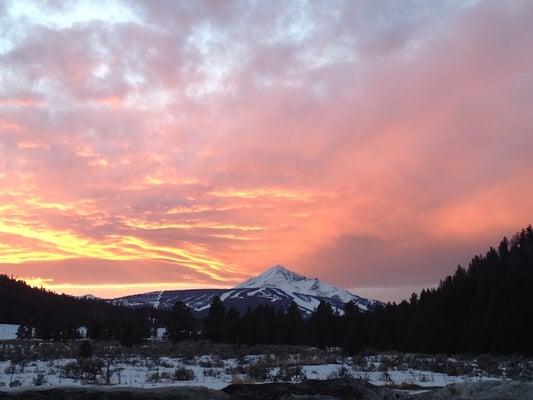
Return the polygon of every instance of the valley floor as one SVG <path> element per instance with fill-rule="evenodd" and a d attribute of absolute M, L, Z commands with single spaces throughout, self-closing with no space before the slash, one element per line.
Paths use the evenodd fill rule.
<path fill-rule="evenodd" d="M 115 343 L 94 343 L 94 356 L 87 359 L 77 358 L 81 341 L 64 343 L 5 341 L 0 344 L 0 391 L 10 392 L 40 388 L 82 387 L 155 388 L 182 386 L 200 386 L 218 390 L 232 384 L 290 382 L 295 383 L 311 380 L 325 380 L 355 378 L 375 385 L 398 389 L 418 391 L 425 388 L 443 387 L 455 383 L 473 383 L 487 381 L 506 381 L 510 379 L 533 380 L 533 361 L 519 358 L 468 357 L 454 358 L 408 354 L 370 354 L 354 357 L 346 357 L 336 349 L 322 350 L 298 346 L 261 346 L 235 349 L 231 346 L 199 342 L 172 344 L 165 342 L 152 342 L 136 348 L 126 349 Z"/>

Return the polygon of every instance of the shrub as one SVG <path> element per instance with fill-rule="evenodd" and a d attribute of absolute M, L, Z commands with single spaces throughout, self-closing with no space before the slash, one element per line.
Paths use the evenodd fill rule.
<path fill-rule="evenodd" d="M 496 357 L 489 355 L 481 355 L 477 357 L 477 364 L 478 368 L 487 373 L 494 375 L 501 375 L 502 372 L 500 368 L 500 361 Z"/>
<path fill-rule="evenodd" d="M 232 377 L 231 384 L 240 384 L 244 383 L 243 379 L 238 375 L 233 375 Z"/>
<path fill-rule="evenodd" d="M 243 375 L 248 373 L 248 371 L 247 367 L 243 364 L 239 364 L 234 367 L 226 367 L 225 369 L 225 373 L 228 375 L 233 375 L 238 374 Z"/>
<path fill-rule="evenodd" d="M 203 370 L 203 373 L 204 377 L 209 377 L 218 378 L 221 376 L 222 372 L 220 369 L 211 368 L 207 368 Z"/>
<path fill-rule="evenodd" d="M 33 384 L 36 386 L 41 386 L 46 383 L 46 382 L 44 374 L 40 373 L 35 377 L 33 379 Z"/>
<path fill-rule="evenodd" d="M 13 375 L 16 371 L 16 364 L 12 363 L 9 364 L 11 365 L 6 366 L 4 370 L 4 373 L 8 375 Z"/>
<path fill-rule="evenodd" d="M 352 359 L 352 367 L 353 369 L 357 369 L 364 370 L 367 366 L 367 362 L 366 358 L 360 355 L 356 356 L 353 356 Z"/>
<path fill-rule="evenodd" d="M 147 376 L 146 381 L 148 383 L 158 383 L 161 381 L 161 377 L 159 373 L 160 372 L 155 372 Z"/>
<path fill-rule="evenodd" d="M 220 368 L 224 367 L 224 362 L 218 358 L 213 358 L 215 359 L 201 360 L 198 363 L 199 366 L 206 368 Z"/>
<path fill-rule="evenodd" d="M 80 347 L 79 353 L 79 357 L 83 359 L 86 359 L 91 357 L 93 353 L 93 351 L 90 342 L 86 341 L 83 341 Z"/>
<path fill-rule="evenodd" d="M 178 369 L 177 367 L 174 373 L 174 379 L 177 381 L 187 381 L 194 380 L 195 378 L 194 370 L 183 367 L 179 367 Z"/>
<path fill-rule="evenodd" d="M 64 365 L 62 369 L 62 373 L 63 377 L 73 379 L 81 379 L 83 375 L 83 366 L 81 362 L 79 361 L 73 361 Z"/>
<path fill-rule="evenodd" d="M 160 360 L 159 365 L 164 368 L 171 368 L 175 365 L 173 365 L 168 362 L 164 360 Z"/>
<path fill-rule="evenodd" d="M 265 363 L 260 361 L 249 366 L 249 376 L 252 380 L 261 382 L 265 381 L 269 378 L 269 374 L 270 370 Z"/>
<path fill-rule="evenodd" d="M 343 365 L 342 366 L 338 368 L 334 371 L 329 374 L 327 378 L 329 379 L 336 380 L 345 380 L 352 379 L 353 377 L 349 370 Z"/>
<path fill-rule="evenodd" d="M 66 364 L 63 368 L 63 376 L 66 378 L 75 379 L 79 379 L 84 378 L 91 381 L 96 382 L 99 375 L 102 375 L 102 369 L 104 366 L 104 362 L 100 359 L 90 359 L 86 360 L 83 360 L 71 362 Z"/>
<path fill-rule="evenodd" d="M 302 370 L 302 366 L 281 366 L 278 373 L 274 378 L 274 380 L 278 380 L 286 382 L 302 382 L 306 377 Z"/>
<path fill-rule="evenodd" d="M 382 372 L 381 375 L 380 379 L 385 382 L 392 382 L 392 380 L 388 372 L 386 371 L 384 372 Z"/>
<path fill-rule="evenodd" d="M 78 362 L 74 361 L 66 364 L 62 369 L 62 376 L 65 378 L 73 379 L 77 379 L 81 378 L 82 373 L 82 369 L 80 364 Z"/>
<path fill-rule="evenodd" d="M 444 370 L 447 375 L 452 376 L 457 376 L 461 375 L 462 371 L 462 369 L 458 363 L 447 361 L 445 364 Z"/>

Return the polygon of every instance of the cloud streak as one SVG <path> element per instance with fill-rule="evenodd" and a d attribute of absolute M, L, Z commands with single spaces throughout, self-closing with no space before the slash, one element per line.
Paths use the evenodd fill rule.
<path fill-rule="evenodd" d="M 128 293 L 166 283 L 165 287 L 230 286 L 276 262 L 350 288 L 418 287 L 432 284 L 476 252 L 532 221 L 533 137 L 533 56 L 529 48 L 533 7 L 527 1 L 431 2 L 274 2 L 267 5 L 245 1 L 180 3 L 160 1 L 142 3 L 126 1 L 108 3 L 112 12 L 103 16 L 96 2 L 44 2 L 39 14 L 34 2 L 7 2 L 0 14 L 0 272 L 39 279 L 49 286 L 79 294 L 86 287 L 101 295 Z M 386 289 L 376 289 L 376 296 L 386 298 Z"/>

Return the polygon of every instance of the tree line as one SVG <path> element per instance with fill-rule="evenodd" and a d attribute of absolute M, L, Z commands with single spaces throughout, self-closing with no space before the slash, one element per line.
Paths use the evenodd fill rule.
<path fill-rule="evenodd" d="M 343 315 L 336 314 L 328 303 L 322 302 L 310 316 L 303 318 L 296 304 L 292 304 L 286 311 L 265 305 L 250 309 L 242 316 L 234 309 L 226 310 L 218 297 L 213 298 L 208 316 L 199 329 L 187 307 L 182 303 L 177 303 L 170 314 L 167 327 L 170 340 L 190 339 L 191 335 L 215 341 L 236 344 L 303 344 L 321 347 L 340 346 L 348 353 L 353 354 L 366 349 L 455 354 L 461 353 L 524 354 L 533 354 L 533 235 L 533 230 L 531 226 L 514 235 L 511 240 L 503 238 L 497 249 L 491 247 L 485 255 L 476 255 L 466 269 L 459 265 L 454 274 L 441 281 L 437 288 L 423 290 L 419 296 L 414 293 L 409 300 L 378 306 L 364 313 L 353 303 L 347 303 Z"/>
<path fill-rule="evenodd" d="M 132 345 L 140 342 L 150 336 L 152 326 L 162 319 L 163 312 L 152 309 L 137 309 L 111 304 L 105 301 L 79 298 L 66 295 L 60 295 L 41 288 L 30 287 L 23 281 L 11 278 L 5 275 L 0 275 L 0 322 L 5 323 L 21 324 L 16 336 L 22 339 L 36 338 L 55 341 L 77 339 L 83 336 L 80 327 L 86 328 L 88 337 L 98 340 L 118 340 L 127 345 Z"/>
<path fill-rule="evenodd" d="M 19 338 L 35 337 L 47 340 L 67 340 L 80 338 L 79 326 L 87 327 L 87 337 L 96 340 L 119 340 L 125 345 L 134 345 L 150 337 L 158 327 L 166 326 L 168 338 L 173 341 L 204 339 L 236 345 L 277 344 L 302 344 L 320 347 L 340 346 L 348 353 L 353 354 L 367 349 L 456 354 L 460 353 L 533 354 L 533 230 L 531 225 L 509 239 L 504 238 L 496 249 L 491 247 L 485 255 L 476 255 L 466 269 L 459 266 L 453 275 L 446 277 L 436 288 L 423 290 L 419 295 L 413 294 L 409 300 L 377 306 L 365 313 L 352 303 L 346 304 L 343 315 L 335 313 L 327 302 L 321 302 L 312 314 L 303 316 L 296 303 L 284 310 L 261 304 L 241 315 L 236 309 L 226 309 L 219 297 L 213 297 L 207 318 L 196 319 L 183 303 L 177 302 L 170 312 L 144 308 L 130 308 L 97 300 L 80 299 L 30 287 L 21 281 L 0 274 L 0 322 L 22 324 L 19 330 Z"/>

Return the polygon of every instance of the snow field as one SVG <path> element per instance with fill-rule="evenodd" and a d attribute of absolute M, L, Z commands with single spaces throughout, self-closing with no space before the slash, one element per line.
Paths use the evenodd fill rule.
<path fill-rule="evenodd" d="M 296 382 L 303 379 L 316 379 L 321 380 L 348 376 L 365 380 L 375 385 L 417 385 L 423 387 L 445 386 L 452 383 L 473 382 L 498 379 L 487 375 L 468 376 L 464 375 L 450 376 L 446 374 L 411 369 L 405 370 L 365 371 L 351 365 L 349 358 L 341 359 L 339 363 L 320 364 L 314 365 L 269 366 L 272 356 L 252 355 L 239 360 L 233 358 L 221 359 L 217 356 L 206 355 L 194 357 L 193 361 L 179 358 L 162 357 L 154 360 L 138 357 L 131 357 L 120 361 L 108 362 L 103 360 L 100 373 L 96 381 L 86 378 L 67 378 L 65 372 L 69 365 L 76 363 L 76 359 L 59 359 L 47 361 L 33 361 L 26 363 L 13 363 L 9 361 L 0 362 L 0 390 L 5 391 L 20 390 L 39 387 L 65 387 L 93 385 L 148 388 L 172 386 L 203 386 L 213 389 L 221 389 L 232 383 L 257 383 L 272 382 L 285 376 L 280 369 L 294 368 L 299 373 L 284 380 Z M 193 373 L 190 378 L 185 377 L 176 378 L 178 369 L 184 369 L 188 374 Z M 106 373 L 109 378 L 106 382 Z"/>
<path fill-rule="evenodd" d="M 0 324 L 0 340 L 12 340 L 16 339 L 16 333 L 20 325 L 12 324 Z"/>

